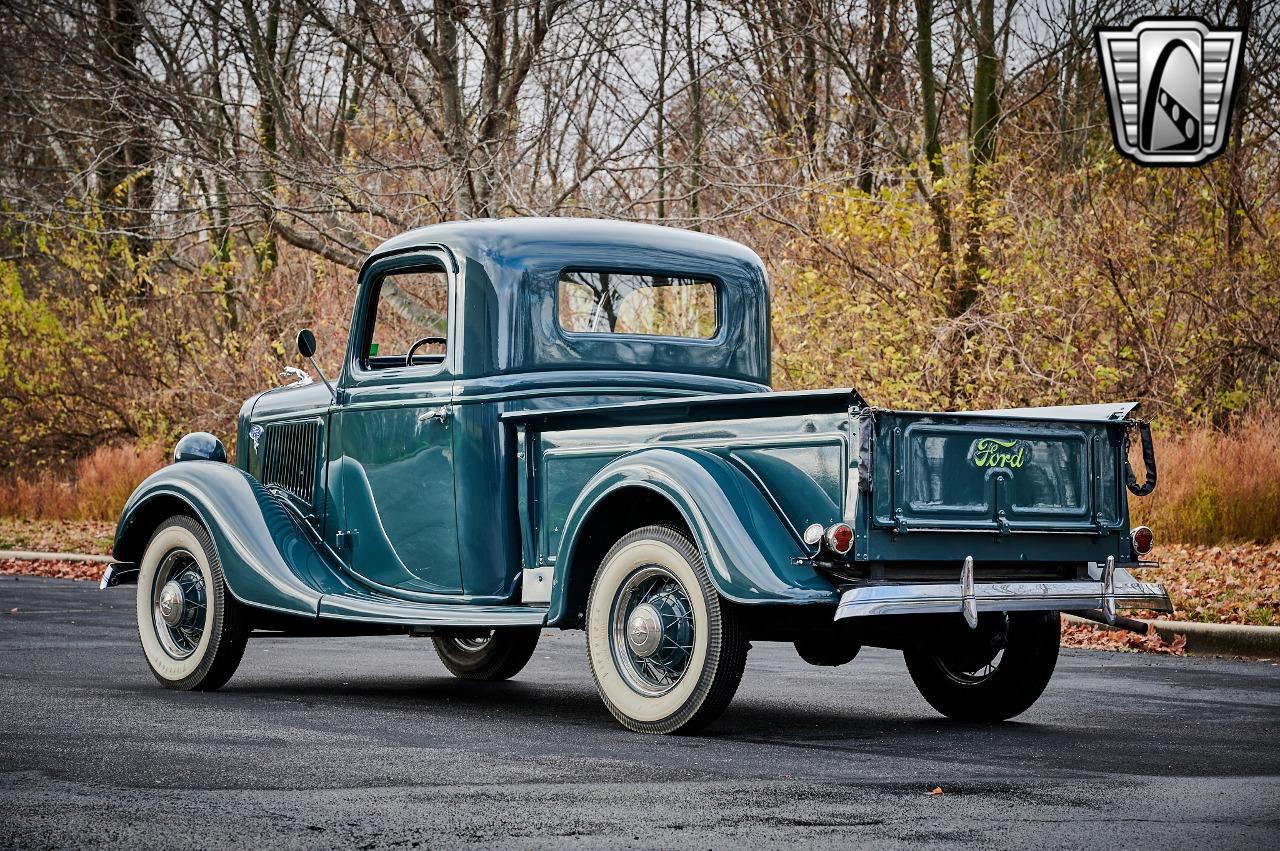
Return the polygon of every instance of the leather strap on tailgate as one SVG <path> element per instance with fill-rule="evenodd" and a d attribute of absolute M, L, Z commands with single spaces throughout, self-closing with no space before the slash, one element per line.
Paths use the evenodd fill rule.
<path fill-rule="evenodd" d="M 1128 438 L 1126 434 L 1125 447 L 1125 471 L 1128 489 L 1133 495 L 1141 497 L 1149 494 L 1154 490 L 1157 480 L 1157 471 L 1154 451 L 1149 423 L 1145 421 L 1136 421 L 1132 424 L 1138 428 L 1142 447 L 1143 461 L 1146 473 L 1146 480 L 1140 486 L 1128 457 Z"/>

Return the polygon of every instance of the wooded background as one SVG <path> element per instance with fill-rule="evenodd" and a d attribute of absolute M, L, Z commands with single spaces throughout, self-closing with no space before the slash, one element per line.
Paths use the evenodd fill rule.
<path fill-rule="evenodd" d="M 855 386 L 879 406 L 960 407 L 1140 399 L 1166 429 L 1193 423 L 1225 428 L 1277 397 L 1280 376 L 1280 10 L 1252 0 L 1200 5 L 1064 0 L 444 0 L 57 0 L 0 7 L 0 364 L 0 471 L 65 464 L 109 443 L 164 444 L 193 427 L 228 435 L 242 399 L 279 381 L 298 327 L 316 328 L 323 362 L 336 373 L 361 256 L 385 237 L 415 226 L 471 216 L 585 215 L 658 222 L 726 235 L 756 248 L 769 266 L 774 296 L 775 387 Z M 1148 169 L 1127 162 L 1113 149 L 1091 29 L 1158 13 L 1199 13 L 1211 23 L 1250 28 L 1227 153 L 1204 168 Z"/>

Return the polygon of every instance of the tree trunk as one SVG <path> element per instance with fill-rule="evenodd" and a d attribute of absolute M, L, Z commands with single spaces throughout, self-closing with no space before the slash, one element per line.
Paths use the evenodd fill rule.
<path fill-rule="evenodd" d="M 869 4 L 869 16 L 871 30 L 867 80 L 868 98 L 876 102 L 882 97 L 887 63 L 886 45 L 887 29 L 897 12 L 896 1 L 889 11 L 889 22 L 886 26 L 885 0 L 872 0 Z M 878 124 L 876 109 L 872 106 L 864 110 L 862 117 L 858 155 L 858 188 L 869 195 L 875 189 L 874 174 L 872 167 L 872 151 Z"/>
<path fill-rule="evenodd" d="M 1239 80 L 1236 91 L 1236 101 L 1233 106 L 1231 150 L 1229 154 L 1228 199 L 1226 214 L 1226 247 L 1228 258 L 1234 262 L 1241 244 L 1246 215 L 1244 187 L 1243 152 L 1245 116 L 1248 108 L 1248 98 L 1251 81 L 1247 65 L 1242 59 L 1238 67 Z M 1252 0 L 1234 0 L 1237 26 L 1246 27 L 1252 19 Z"/>
<path fill-rule="evenodd" d="M 933 32 L 932 22 L 933 0 L 917 0 L 917 56 L 921 80 L 920 85 L 922 120 L 923 151 L 932 181 L 935 185 L 946 177 L 942 156 L 932 44 Z M 925 192 L 934 220 L 936 233 L 944 263 L 943 278 L 949 290 L 954 287 L 954 253 L 951 216 L 947 200 L 930 187 Z"/>
<path fill-rule="evenodd" d="M 700 193 L 702 180 L 703 126 L 702 84 L 696 50 L 697 46 L 694 32 L 695 10 L 699 21 L 701 9 L 699 0 L 686 0 L 685 19 L 686 50 L 689 79 L 691 126 L 689 175 L 689 208 L 692 230 L 701 230 Z"/>
<path fill-rule="evenodd" d="M 994 22 L 994 0 L 978 0 L 977 25 L 975 31 L 976 55 L 970 128 L 969 160 L 967 190 L 968 195 L 964 268 L 956 286 L 950 309 L 952 317 L 962 316 L 976 301 L 981 283 L 984 264 L 981 251 L 985 227 L 986 209 L 990 199 L 989 170 L 995 158 L 999 109 L 997 97 L 998 58 L 996 54 L 996 30 Z"/>
<path fill-rule="evenodd" d="M 659 26 L 658 87 L 656 107 L 656 137 L 655 142 L 657 166 L 657 216 L 660 221 L 665 221 L 667 213 L 666 206 L 666 152 L 665 148 L 666 134 L 666 91 L 668 67 L 668 43 L 669 33 L 668 0 L 662 0 L 660 9 L 661 21 Z"/>
<path fill-rule="evenodd" d="M 143 43 L 144 28 L 140 0 L 97 0 L 97 37 L 95 47 L 99 72 L 105 78 L 103 110 L 106 149 L 101 155 L 98 173 L 99 196 L 105 210 L 108 230 L 124 232 L 131 256 L 138 259 L 149 250 L 150 218 L 154 200 L 154 178 L 151 170 L 152 144 L 149 134 L 150 122 L 146 119 L 137 54 Z"/>

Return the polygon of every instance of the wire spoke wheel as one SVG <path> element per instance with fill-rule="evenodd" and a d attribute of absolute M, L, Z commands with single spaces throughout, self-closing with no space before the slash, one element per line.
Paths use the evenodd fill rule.
<path fill-rule="evenodd" d="M 973 686 L 985 682 L 996 673 L 1003 659 L 1008 642 L 1009 618 L 1007 613 L 996 613 L 996 617 L 983 621 L 970 644 L 954 652 L 936 655 L 934 660 L 940 671 L 955 684 L 962 686 Z"/>
<path fill-rule="evenodd" d="M 679 682 L 689 668 L 695 641 L 695 626 L 691 601 L 687 592 L 671 571 L 659 565 L 645 565 L 631 575 L 618 590 L 613 608 L 611 646 L 616 664 L 629 686 L 639 693 L 649 697 L 665 694 Z"/>
<path fill-rule="evenodd" d="M 596 686 L 607 708 L 622 725 L 639 732 L 663 734 L 693 732 L 714 720 L 729 704 L 742 676 L 749 645 L 745 629 L 737 613 L 720 598 L 709 576 L 702 554 L 684 530 L 662 524 L 638 528 L 620 538 L 606 553 L 592 581 L 585 617 L 589 661 Z"/>
<path fill-rule="evenodd" d="M 455 637 L 453 640 L 459 649 L 468 652 L 479 652 L 488 647 L 493 637 L 492 631 L 490 634 L 484 636 L 462 637 Z"/>
<path fill-rule="evenodd" d="M 153 622 L 157 638 L 166 652 L 175 659 L 185 659 L 195 652 L 205 632 L 207 607 L 207 590 L 204 578 L 195 557 L 188 550 L 179 548 L 166 554 L 156 572 L 152 585 L 152 596 L 154 613 Z"/>
<path fill-rule="evenodd" d="M 453 632 L 445 630 L 433 636 L 433 644 L 442 663 L 453 675 L 462 679 L 482 681 L 499 681 L 507 679 L 519 673 L 532 657 L 542 630 L 535 628 L 507 628 L 478 632 Z"/>

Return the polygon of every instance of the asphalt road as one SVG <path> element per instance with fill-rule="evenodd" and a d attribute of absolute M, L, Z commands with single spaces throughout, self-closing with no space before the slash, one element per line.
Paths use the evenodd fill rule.
<path fill-rule="evenodd" d="M 1018 723 L 980 726 L 943 721 L 917 696 L 897 653 L 871 650 L 839 670 L 810 668 L 786 645 L 756 645 L 739 695 L 724 717 L 698 738 L 649 738 L 620 729 L 597 699 L 586 665 L 582 633 L 546 633 L 530 668 L 508 684 L 468 684 L 449 677 L 423 638 L 252 640 L 240 671 L 220 693 L 165 691 L 153 681 L 137 644 L 130 587 L 100 593 L 91 583 L 0 577 L 0 846 L 409 848 L 492 847 L 656 848 L 805 846 L 1067 848 L 1276 847 L 1280 844 L 1280 667 L 1272 664 L 1065 651 L 1047 693 Z"/>

